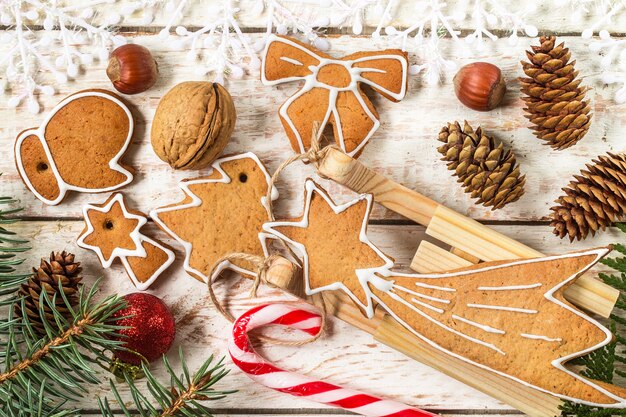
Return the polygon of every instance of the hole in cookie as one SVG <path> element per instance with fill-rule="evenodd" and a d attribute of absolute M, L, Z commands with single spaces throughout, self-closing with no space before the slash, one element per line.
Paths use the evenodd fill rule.
<path fill-rule="evenodd" d="M 41 172 L 46 171 L 50 168 L 49 167 L 46 162 L 41 162 L 37 164 L 37 171 Z"/>
<path fill-rule="evenodd" d="M 112 220 L 106 220 L 104 224 L 105 229 L 110 230 L 112 230 L 114 228 L 114 224 Z"/>
<path fill-rule="evenodd" d="M 246 174 L 244 173 L 240 173 L 239 177 L 239 181 L 242 183 L 243 183 L 247 182 L 248 178 Z"/>

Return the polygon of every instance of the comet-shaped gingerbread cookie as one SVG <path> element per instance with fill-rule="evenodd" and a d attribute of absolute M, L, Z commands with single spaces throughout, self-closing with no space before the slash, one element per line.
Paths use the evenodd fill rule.
<path fill-rule="evenodd" d="M 626 408 L 626 389 L 583 377 L 564 366 L 565 362 L 605 346 L 613 339 L 610 331 L 565 300 L 562 293 L 574 280 L 608 253 L 609 249 L 602 248 L 556 256 L 521 260 L 486 263 L 447 273 L 431 274 L 405 274 L 392 271 L 393 261 L 369 241 L 365 232 L 373 198 L 369 195 L 362 195 L 356 200 L 343 205 L 336 205 L 325 192 L 311 180 L 307 180 L 304 214 L 298 219 L 266 223 L 263 229 L 289 244 L 303 260 L 306 291 L 309 295 L 325 291 L 342 290 L 371 318 L 376 303 L 405 328 L 430 345 L 454 357 L 536 389 L 564 399 L 593 406 L 617 408 Z"/>
<path fill-rule="evenodd" d="M 261 70 L 261 80 L 266 85 L 273 85 L 294 81 L 303 81 L 303 86 L 280 107 L 279 115 L 293 149 L 300 154 L 310 147 L 312 130 L 315 122 L 320 122 L 319 135 L 323 133 L 324 125 L 333 124 L 335 142 L 344 152 L 351 156 L 359 155 L 368 141 L 380 125 L 378 113 L 369 99 L 362 90 L 362 84 L 368 85 L 389 100 L 397 102 L 403 99 L 407 91 L 408 62 L 406 53 L 397 49 L 369 52 L 359 52 L 337 59 L 296 40 L 279 36 L 270 36 L 263 54 Z"/>
<path fill-rule="evenodd" d="M 92 193 L 104 192 L 116 190 L 130 183 L 134 179 L 130 169 L 119 162 L 130 145 L 134 124 L 132 114 L 127 106 L 114 94 L 105 90 L 84 90 L 69 96 L 56 105 L 39 127 L 25 130 L 18 135 L 15 145 L 15 161 L 19 174 L 26 185 L 35 196 L 46 204 L 53 205 L 59 204 L 66 196 L 69 191 Z"/>
<path fill-rule="evenodd" d="M 209 271 L 221 257 L 236 252 L 262 256 L 263 250 L 258 236 L 268 218 L 266 207 L 264 203 L 270 180 L 268 172 L 256 155 L 252 153 L 245 153 L 216 160 L 212 165 L 213 171 L 209 176 L 181 181 L 180 185 L 186 196 L 181 202 L 153 210 L 149 214 L 161 228 L 176 239 L 185 249 L 184 269 L 198 280 L 207 281 Z M 248 262 L 239 260 L 232 263 L 222 263 L 216 274 L 225 267 L 252 276 L 254 268 Z M 274 189 L 272 199 L 279 197 Z"/>
<path fill-rule="evenodd" d="M 141 233 L 140 229 L 146 224 L 147 219 L 141 212 L 128 210 L 122 194 L 116 192 L 105 202 L 98 205 L 89 204 L 83 207 L 85 227 L 77 241 L 78 246 L 95 251 L 104 268 L 109 268 L 115 259 L 119 259 L 126 270 L 134 285 L 140 290 L 145 290 L 171 265 L 175 258 L 174 252 L 163 244 Z"/>

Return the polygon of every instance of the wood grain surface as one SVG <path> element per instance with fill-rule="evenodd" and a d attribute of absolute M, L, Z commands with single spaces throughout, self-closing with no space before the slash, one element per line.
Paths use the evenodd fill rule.
<path fill-rule="evenodd" d="M 554 254 L 617 242 L 623 237 L 614 229 L 583 242 L 570 243 L 553 236 L 547 222 L 548 211 L 561 189 L 586 163 L 599 154 L 625 150 L 623 133 L 626 123 L 626 105 L 616 105 L 612 98 L 616 88 L 601 83 L 599 60 L 579 34 L 586 23 L 572 23 L 568 6 L 556 8 L 545 1 L 527 20 L 544 32 L 557 33 L 571 50 L 585 84 L 592 88 L 588 95 L 594 113 L 590 132 L 579 144 L 565 151 L 552 151 L 533 136 L 523 115 L 518 78 L 522 74 L 519 62 L 534 39 L 521 38 L 516 46 L 503 39 L 487 44 L 488 48 L 467 58 L 458 58 L 460 64 L 481 60 L 498 64 L 508 82 L 504 105 L 486 114 L 463 108 L 454 95 L 450 78 L 435 86 L 425 85 L 419 76 L 410 78 L 408 95 L 402 102 L 394 104 L 372 93 L 371 97 L 380 114 L 381 124 L 359 161 L 404 185 L 477 220 L 541 252 Z M 520 413 L 516 410 L 395 351 L 339 320 L 331 320 L 329 336 L 313 344 L 297 348 L 266 346 L 261 352 L 283 367 L 354 388 L 389 397 L 452 416 L 474 414 L 496 416 Z M 71 250 L 84 264 L 87 283 L 102 276 L 102 294 L 135 291 L 120 265 L 102 271 L 94 253 L 77 248 L 75 241 L 82 228 L 82 204 L 103 202 L 107 196 L 72 193 L 60 206 L 52 207 L 37 201 L 20 180 L 14 165 L 13 142 L 19 131 L 39 125 L 45 116 L 7 108 L 5 100 L 0 100 L 0 187 L 2 194 L 16 197 L 24 208 L 23 220 L 12 229 L 32 242 L 26 265 L 34 264 L 51 250 Z M 156 157 L 150 145 L 150 125 L 160 97 L 178 82 L 199 79 L 185 49 L 179 51 L 155 36 L 167 19 L 162 10 L 148 27 L 136 15 L 125 20 L 122 34 L 150 49 L 159 63 L 160 77 L 155 87 L 143 94 L 123 97 L 130 104 L 137 123 L 133 143 L 125 160 L 137 169 L 136 180 L 123 190 L 130 205 L 144 211 L 178 201 L 182 195 L 177 181 L 207 173 L 175 171 Z M 495 212 L 474 204 L 448 172 L 437 151 L 437 135 L 444 123 L 467 120 L 475 127 L 480 126 L 513 149 L 527 179 L 526 194 L 517 202 Z M 210 354 L 225 355 L 229 325 L 212 306 L 203 285 L 183 272 L 181 247 L 149 223 L 147 232 L 176 248 L 177 263 L 148 291 L 164 299 L 177 317 L 178 334 L 170 358 L 175 365 L 177 346 L 183 346 L 193 370 Z M 269 88 L 260 84 L 258 72 L 227 82 L 238 112 L 237 126 L 225 153 L 253 151 L 273 170 L 292 153 L 277 115 L 278 107 L 298 89 L 297 82 Z M 287 414 L 294 417 L 314 414 L 322 417 L 347 414 L 275 392 L 250 382 L 246 376 L 231 366 L 232 371 L 219 387 L 240 391 L 212 405 L 220 416 L 256 415 L 263 417 Z M 376 204 L 368 233 L 373 243 L 397 260 L 398 267 L 407 270 L 422 238 L 430 239 L 421 227 Z M 315 176 L 313 168 L 297 163 L 286 170 L 278 185 L 281 196 L 276 208 L 279 217 L 294 216 L 301 213 L 304 178 Z M 262 302 L 287 298 L 279 291 L 265 288 L 255 300 L 247 298 L 249 282 L 232 276 L 218 284 L 218 295 L 226 299 L 234 315 Z M 88 88 L 112 89 L 104 71 L 106 63 L 98 63 L 84 70 L 76 80 L 60 87 L 55 97 L 42 97 L 41 102 L 47 110 L 69 93 Z M 350 28 L 338 27 L 330 31 L 331 54 L 341 56 L 355 51 L 381 49 L 389 46 L 386 41 L 350 35 Z M 261 38 L 265 21 L 244 8 L 238 17 L 253 42 Z M 194 11 L 182 18 L 188 26 L 204 25 L 211 17 L 210 9 L 199 0 L 189 0 Z M 95 415 L 95 398 L 108 395 L 108 381 L 92 389 L 81 405 Z M 410 25 L 415 2 L 400 0 L 397 27 Z M 337 201 L 346 201 L 355 195 L 336 184 L 320 179 Z M 449 56 L 460 55 L 460 47 L 447 37 L 440 41 Z M 371 11 L 365 14 L 365 33 L 371 33 L 378 21 Z M 624 12 L 606 26 L 620 31 L 626 21 Z M 166 375 L 160 365 L 153 366 L 158 377 Z M 130 400 L 127 390 L 119 386 L 125 400 Z M 411 62 L 418 62 L 414 51 L 409 51 Z M 8 47 L 0 43 L 0 56 Z M 457 27 L 470 27 L 467 20 Z"/>

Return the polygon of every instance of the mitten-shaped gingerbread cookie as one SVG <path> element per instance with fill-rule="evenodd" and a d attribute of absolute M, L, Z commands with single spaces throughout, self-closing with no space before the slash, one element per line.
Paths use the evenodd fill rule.
<path fill-rule="evenodd" d="M 173 251 L 160 242 L 143 234 L 140 230 L 147 222 L 147 218 L 140 212 L 127 209 L 123 194 L 115 193 L 105 202 L 98 205 L 87 205 L 83 207 L 85 226 L 77 242 L 80 247 L 92 250 L 97 254 L 103 267 L 109 268 L 115 259 L 120 260 L 134 285 L 140 290 L 145 290 L 171 265 L 175 257 Z"/>
<path fill-rule="evenodd" d="M 132 114 L 126 105 L 113 93 L 103 90 L 85 90 L 72 95 L 63 100 L 51 111 L 40 127 L 26 130 L 18 135 L 15 145 L 15 159 L 18 172 L 28 188 L 43 202 L 50 205 L 59 204 L 65 197 L 68 191 L 96 193 L 116 190 L 132 181 L 133 176 L 129 169 L 121 164 L 120 160 L 130 144 L 134 125 Z"/>
<path fill-rule="evenodd" d="M 393 49 L 371 52 L 359 52 L 337 59 L 293 39 L 279 36 L 272 36 L 268 41 L 263 56 L 261 71 L 261 80 L 266 85 L 273 85 L 294 81 L 303 81 L 303 86 L 280 107 L 279 116 L 294 150 L 301 154 L 310 147 L 313 126 L 315 122 L 321 123 L 320 136 L 325 124 L 333 124 L 335 142 L 344 152 L 351 156 L 358 156 L 368 141 L 380 125 L 376 109 L 362 90 L 362 84 L 368 85 L 386 98 L 395 102 L 404 98 L 407 88 L 408 65 L 407 54 L 401 50 Z"/>

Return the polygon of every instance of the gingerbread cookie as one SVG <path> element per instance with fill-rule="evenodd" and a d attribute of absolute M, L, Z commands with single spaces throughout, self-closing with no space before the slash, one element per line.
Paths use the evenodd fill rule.
<path fill-rule="evenodd" d="M 26 130 L 18 135 L 15 145 L 15 159 L 18 172 L 28 188 L 43 202 L 50 205 L 59 204 L 65 197 L 68 191 L 89 192 L 95 193 L 115 190 L 133 181 L 133 176 L 129 168 L 122 165 L 119 161 L 128 148 L 133 133 L 134 125 L 132 114 L 126 105 L 113 93 L 103 90 L 83 90 L 66 98 L 54 107 L 40 127 Z"/>
<path fill-rule="evenodd" d="M 143 213 L 127 209 L 122 193 L 115 193 L 105 203 L 94 205 L 89 204 L 83 207 L 85 226 L 78 239 L 77 244 L 83 248 L 93 250 L 98 256 L 103 267 L 108 269 L 115 259 L 119 259 L 122 263 L 133 283 L 139 290 L 145 290 L 172 264 L 175 258 L 173 251 L 160 242 L 141 233 L 140 229 L 146 224 L 147 219 Z"/>
<path fill-rule="evenodd" d="M 366 228 L 372 202 L 371 197 L 363 196 L 353 202 L 338 206 L 312 180 L 307 180 L 304 213 L 301 218 L 266 223 L 263 230 L 290 245 L 303 260 L 306 294 L 337 290 L 345 291 L 369 318 L 373 317 L 375 304 L 383 309 L 401 325 L 428 344 L 454 357 L 528 386 L 564 399 L 594 406 L 626 408 L 626 389 L 586 378 L 565 367 L 567 361 L 607 345 L 613 339 L 610 331 L 565 300 L 562 293 L 572 282 L 606 255 L 610 249 L 603 248 L 562 255 L 531 259 L 486 263 L 447 273 L 429 274 L 405 274 L 392 271 L 393 262 L 367 239 Z"/>
<path fill-rule="evenodd" d="M 262 256 L 263 250 L 258 236 L 262 229 L 262 224 L 269 218 L 264 201 L 269 185 L 270 177 L 266 169 L 253 152 L 217 159 L 212 165 L 213 171 L 209 176 L 182 181 L 180 185 L 186 197 L 178 203 L 153 210 L 150 215 L 161 228 L 184 246 L 186 256 L 184 263 L 185 270 L 198 280 L 207 281 L 209 272 L 221 257 L 236 252 Z M 243 260 L 222 264 L 217 274 L 225 267 L 244 274 L 253 275 L 253 266 Z M 272 200 L 278 197 L 277 192 L 273 190 Z"/>
<path fill-rule="evenodd" d="M 300 154 L 310 147 L 312 130 L 315 122 L 321 123 L 320 136 L 325 125 L 333 124 L 335 142 L 344 152 L 351 156 L 358 156 L 380 124 L 377 111 L 362 89 L 362 84 L 368 85 L 389 100 L 396 102 L 404 98 L 407 88 L 408 66 L 407 54 L 401 50 L 393 49 L 371 52 L 360 52 L 336 59 L 303 43 L 287 37 L 271 36 L 268 41 L 263 56 L 261 70 L 261 79 L 264 85 L 273 85 L 294 81 L 304 81 L 302 87 L 280 107 L 279 115 L 293 149 Z"/>

